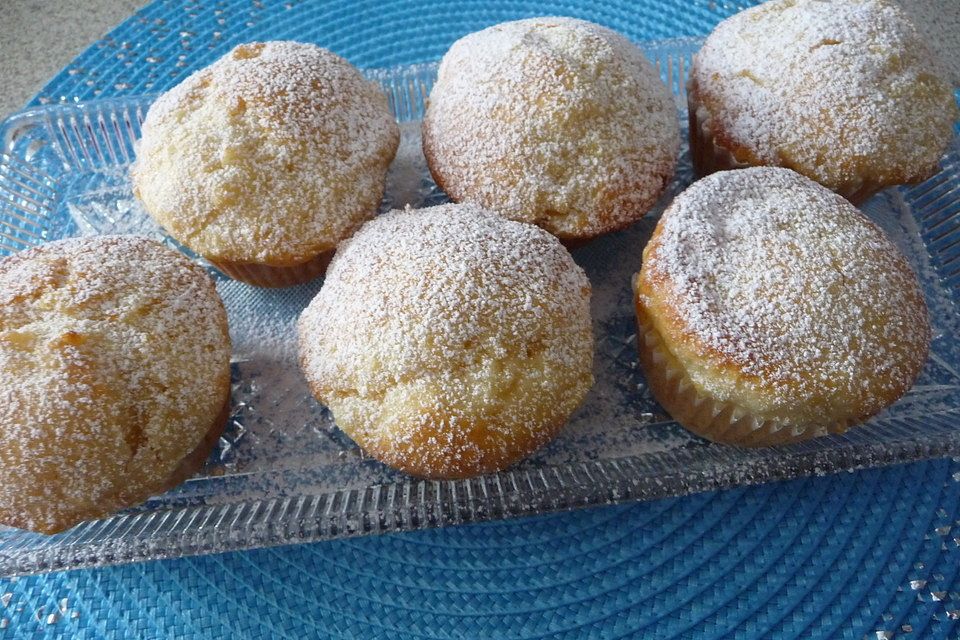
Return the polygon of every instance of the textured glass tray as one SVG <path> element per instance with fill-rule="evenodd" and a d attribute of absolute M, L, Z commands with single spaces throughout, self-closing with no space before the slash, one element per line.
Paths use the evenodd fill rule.
<path fill-rule="evenodd" d="M 230 316 L 233 341 L 233 413 L 224 435 L 199 476 L 135 509 L 49 537 L 0 528 L 0 574 L 28 573 L 422 528 L 663 496 L 950 455 L 960 455 L 960 316 L 956 305 L 960 291 L 960 147 L 955 140 L 939 174 L 919 187 L 884 192 L 865 205 L 866 213 L 881 225 L 908 256 L 921 278 L 932 314 L 934 337 L 931 357 L 916 387 L 889 411 L 849 433 L 787 447 L 752 450 L 712 444 L 686 433 L 651 399 L 637 366 L 629 276 L 639 268 L 641 250 L 658 216 L 574 252 L 593 282 L 597 382 L 586 402 L 555 441 L 510 471 L 465 481 L 418 481 L 368 459 L 334 426 L 329 412 L 312 399 L 296 365 L 293 323 L 322 282 L 277 291 L 256 289 L 215 275 Z M 131 196 L 127 173 L 141 121 L 151 101 L 150 96 L 38 108 L 13 117 L 0 128 L 0 256 L 55 238 L 93 233 L 140 233 L 170 241 L 145 215 Z M 368 72 L 384 85 L 404 133 L 401 148 L 390 174 L 384 208 L 428 205 L 446 200 L 429 178 L 419 147 L 419 119 L 436 70 L 435 63 Z M 685 70 L 700 41 L 676 40 L 644 45 L 674 93 L 685 124 Z M 693 179 L 685 147 L 679 171 L 661 206 Z"/>

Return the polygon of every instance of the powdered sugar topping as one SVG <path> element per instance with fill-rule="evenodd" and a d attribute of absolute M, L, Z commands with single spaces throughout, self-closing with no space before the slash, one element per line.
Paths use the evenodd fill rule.
<path fill-rule="evenodd" d="M 893 388 L 902 391 L 911 384 L 926 357 L 931 331 L 918 281 L 903 256 L 875 225 L 842 198 L 787 169 L 756 168 L 717 173 L 692 185 L 669 206 L 646 253 L 642 278 L 656 287 L 674 309 L 678 330 L 694 341 L 705 356 L 733 363 L 747 376 L 754 376 L 787 395 L 809 396 L 811 389 L 827 395 L 826 388 L 860 397 L 865 393 L 889 394 Z"/>
<path fill-rule="evenodd" d="M 206 272 L 186 258 L 148 239 L 125 236 L 101 236 L 52 242 L 0 261 L 0 425 L 0 461 L 5 477 L 0 493 L 5 518 L 19 517 L 18 525 L 47 529 L 69 523 L 78 515 L 111 508 L 118 494 L 130 495 L 162 484 L 187 453 L 196 448 L 222 406 L 229 377 L 230 346 L 224 309 Z"/>
<path fill-rule="evenodd" d="M 278 265 L 301 262 L 331 248 L 364 220 L 374 215 L 382 195 L 386 171 L 399 143 L 399 132 L 382 91 L 342 58 L 322 48 L 294 41 L 242 44 L 209 67 L 199 70 L 156 101 L 147 115 L 133 176 L 135 189 L 152 215 L 180 241 L 209 258 L 241 262 L 264 262 Z"/>
<path fill-rule="evenodd" d="M 892 185 L 922 178 L 932 172 L 951 137 L 956 108 L 949 84 L 943 80 L 944 70 L 901 9 L 887 0 L 775 0 L 744 11 L 719 24 L 694 59 L 691 80 L 721 143 L 745 149 L 741 161 L 790 167 L 836 190 L 854 189 L 863 179 Z"/>
<path fill-rule="evenodd" d="M 354 388 L 362 395 L 415 373 L 456 366 L 476 354 L 463 344 L 489 340 L 489 351 L 502 357 L 515 352 L 524 344 L 545 339 L 553 345 L 557 359 L 575 361 L 580 336 L 546 335 L 552 321 L 588 316 L 589 281 L 558 241 L 534 226 L 506 221 L 474 205 L 443 205 L 420 210 L 394 211 L 374 219 L 340 247 L 321 291 L 305 311 L 300 322 L 310 375 Z M 316 344 L 334 348 L 321 358 L 310 357 Z M 376 363 L 369 371 L 363 364 Z"/>
<path fill-rule="evenodd" d="M 465 468 L 483 458 L 476 441 L 459 437 L 456 424 L 472 425 L 487 414 L 489 447 L 503 447 L 496 455 L 505 460 L 515 432 L 525 442 L 543 443 L 581 400 L 590 384 L 593 346 L 589 309 L 589 281 L 558 241 L 538 227 L 506 220 L 474 205 L 443 205 L 426 209 L 390 212 L 372 221 L 339 248 L 322 289 L 299 320 L 301 361 L 307 378 L 333 410 L 338 423 L 354 437 L 367 425 L 401 449 L 426 428 L 430 435 L 422 450 L 404 454 L 433 460 L 447 470 Z M 354 411 L 358 403 L 367 403 L 360 414 Z"/>
<path fill-rule="evenodd" d="M 636 220 L 650 208 L 672 175 L 680 146 L 676 107 L 652 65 L 635 45 L 619 34 L 595 24 L 568 18 L 536 18 L 499 24 L 457 40 L 442 60 L 424 121 L 424 149 L 438 182 L 455 201 L 474 201 L 514 219 L 536 223 L 558 235 L 574 237 L 594 236 Z"/>
<path fill-rule="evenodd" d="M 905 0 L 899 4 L 910 16 L 923 35 L 926 42 L 939 57 L 946 67 L 949 79 L 955 88 L 960 86 L 960 4 L 952 0 Z"/>

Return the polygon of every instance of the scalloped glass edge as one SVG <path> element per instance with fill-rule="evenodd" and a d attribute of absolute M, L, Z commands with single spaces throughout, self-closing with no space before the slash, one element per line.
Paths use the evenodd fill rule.
<path fill-rule="evenodd" d="M 639 455 L 518 469 L 463 481 L 425 481 L 402 477 L 396 482 L 347 489 L 327 490 L 320 480 L 300 471 L 294 481 L 283 478 L 292 472 L 259 473 L 257 490 L 238 491 L 238 499 L 214 504 L 191 503 L 190 480 L 185 485 L 185 507 L 153 510 L 149 505 L 107 519 L 85 523 L 57 536 L 16 535 L 0 542 L 0 575 L 25 574 L 299 543 L 353 536 L 405 531 L 665 497 L 960 454 L 960 406 L 951 406 L 933 413 L 881 417 L 864 428 L 787 447 L 749 450 L 731 447 L 672 451 L 659 455 Z M 0 127 L 0 254 L 10 253 L 45 240 L 42 212 L 58 199 L 56 176 L 31 163 L 35 152 L 30 132 L 45 126 L 62 164 L 56 171 L 79 172 L 131 161 L 139 126 L 151 96 L 39 107 L 15 115 Z M 919 230 L 941 284 L 949 296 L 951 327 L 959 316 L 955 307 L 960 285 L 960 161 L 953 157 L 938 175 L 922 184 L 895 192 L 930 223 Z M 419 120 L 436 70 L 436 62 L 365 72 L 385 86 L 391 106 L 400 121 Z M 687 62 L 702 40 L 685 38 L 641 44 L 684 109 Z M 223 478 L 224 486 L 245 484 L 244 474 Z M 97 127 L 110 132 L 103 139 L 123 142 L 97 145 Z M 276 487 L 300 487 L 296 495 L 283 495 Z"/>

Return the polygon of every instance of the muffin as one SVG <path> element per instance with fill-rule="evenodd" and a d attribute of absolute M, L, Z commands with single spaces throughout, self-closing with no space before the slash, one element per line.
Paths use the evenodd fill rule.
<path fill-rule="evenodd" d="M 573 245 L 629 225 L 648 212 L 674 174 L 679 148 L 677 110 L 672 97 L 643 53 L 623 36 L 599 25 L 568 18 L 536 18 L 495 25 L 457 40 L 442 60 L 423 123 L 423 149 L 433 178 L 454 202 L 471 201 L 514 220 L 536 224 Z"/>
<path fill-rule="evenodd" d="M 634 280 L 640 359 L 653 395 L 678 422 L 699 435 L 718 442 L 754 446 L 789 443 L 828 433 L 839 433 L 883 410 L 910 389 L 926 361 L 931 334 L 921 287 L 905 258 L 880 230 L 845 199 L 789 169 L 753 168 L 717 173 L 699 181 L 677 197 L 663 215 L 643 253 L 642 268 Z"/>
<path fill-rule="evenodd" d="M 320 291 L 299 320 L 300 364 L 315 396 L 331 410 L 338 426 L 372 457 L 413 475 L 432 478 L 461 478 L 504 469 L 553 438 L 591 387 L 593 343 L 589 310 L 590 286 L 586 276 L 555 237 L 534 226 L 507 220 L 472 204 L 449 204 L 415 211 L 393 211 L 369 222 L 339 248 Z"/>
<path fill-rule="evenodd" d="M 883 0 L 774 0 L 742 12 L 720 23 L 694 57 L 688 88 L 691 150 L 695 167 L 701 175 L 718 170 L 760 165 L 788 167 L 859 203 L 886 186 L 919 182 L 936 173 L 939 160 L 953 136 L 953 123 L 958 114 L 951 87 L 942 77 L 942 67 L 898 5 Z"/>
<path fill-rule="evenodd" d="M 0 524 L 49 534 L 136 504 L 185 480 L 199 469 L 218 438 L 229 412 L 230 346 L 225 310 L 206 271 L 183 256 L 149 239 L 126 236 L 101 236 L 51 242 L 0 261 L 0 471 L 5 479 L 0 488 Z"/>
<path fill-rule="evenodd" d="M 314 45 L 292 42 L 241 44 L 211 66 L 195 73 L 158 99 L 151 107 L 144 122 L 136 160 L 131 172 L 134 191 L 152 217 L 174 238 L 231 277 L 259 286 L 287 286 L 310 280 L 324 271 L 338 243 L 376 213 L 384 192 L 386 173 L 399 145 L 399 130 L 382 91 L 342 58 Z"/>

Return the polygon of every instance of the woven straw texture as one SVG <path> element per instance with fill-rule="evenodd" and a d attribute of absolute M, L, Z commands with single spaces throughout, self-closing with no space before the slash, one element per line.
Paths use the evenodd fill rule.
<path fill-rule="evenodd" d="M 149 638 L 394 638 L 820 638 L 960 638 L 960 462 L 944 460 L 654 502 L 463 527 L 7 580 L 0 587 L 0 637 Z M 498 21 L 545 14 L 571 15 L 603 23 L 639 40 L 701 34 L 749 2 L 686 0 L 627 2 L 366 2 L 347 7 L 335 2 L 271 2 L 222 0 L 197 3 L 153 2 L 67 66 L 35 99 L 35 104 L 162 91 L 244 40 L 289 38 L 310 41 L 329 47 L 364 68 L 438 59 L 455 38 Z"/>

